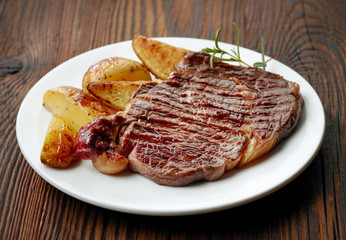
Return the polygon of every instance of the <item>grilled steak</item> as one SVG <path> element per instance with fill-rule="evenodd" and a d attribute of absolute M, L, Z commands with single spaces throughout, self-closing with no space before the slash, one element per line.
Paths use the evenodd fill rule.
<path fill-rule="evenodd" d="M 120 147 L 122 155 L 127 156 L 130 169 L 140 173 L 160 184 L 175 186 L 181 186 L 203 179 L 210 181 L 220 178 L 225 172 L 237 166 L 241 166 L 263 155 L 273 148 L 279 141 L 290 133 L 298 121 L 303 103 L 299 90 L 299 85 L 285 80 L 281 76 L 258 69 L 230 65 L 216 60 L 213 69 L 210 68 L 210 56 L 203 53 L 190 53 L 176 67 L 176 71 L 171 74 L 170 80 L 159 84 L 154 83 L 142 85 L 137 91 L 122 115 L 112 116 L 106 121 L 114 130 L 108 135 L 117 134 L 116 145 Z M 77 151 L 82 158 L 87 158 L 85 152 L 97 154 L 95 150 L 96 140 L 87 141 L 83 138 L 79 137 Z M 81 129 L 79 136 L 83 134 L 89 128 L 88 125 Z"/>

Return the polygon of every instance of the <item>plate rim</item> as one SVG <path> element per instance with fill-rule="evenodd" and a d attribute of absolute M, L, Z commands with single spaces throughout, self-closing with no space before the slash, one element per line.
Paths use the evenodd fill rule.
<path fill-rule="evenodd" d="M 36 173 L 51 185 L 63 192 L 75 198 L 87 203 L 100 207 L 111 210 L 134 214 L 162 216 L 174 216 L 189 215 L 213 212 L 240 206 L 257 200 L 266 196 L 280 189 L 291 182 L 305 170 L 315 158 L 321 148 L 324 138 L 326 125 L 324 108 L 318 95 L 309 82 L 304 79 L 301 75 L 291 68 L 277 60 L 274 59 L 277 63 L 289 69 L 299 76 L 307 85 L 318 100 L 317 104 L 322 112 L 322 116 L 323 127 L 319 141 L 313 153 L 301 168 L 284 181 L 265 191 L 250 198 L 231 203 L 223 202 L 223 204 L 219 203 L 216 205 L 211 205 L 207 207 L 190 209 L 181 208 L 181 210 L 171 209 L 161 209 L 157 210 L 153 209 L 144 209 L 125 206 L 119 206 L 115 207 L 106 203 L 101 203 L 92 199 L 87 199 L 79 194 L 63 187 L 53 180 L 38 168 L 33 162 L 29 160 L 30 157 L 28 153 L 24 151 L 24 144 L 22 141 L 20 134 L 20 123 L 22 120 L 23 108 L 28 98 L 38 87 L 42 79 L 48 78 L 47 76 L 58 69 L 64 64 L 68 64 L 78 59 L 98 51 L 101 49 L 123 44 L 125 45 L 131 43 L 131 40 L 128 40 L 99 47 L 82 53 L 69 59 L 58 65 L 44 75 L 32 86 L 23 99 L 17 114 L 16 123 L 16 135 L 18 144 L 22 153 L 26 160 Z M 188 41 L 214 42 L 212 40 L 197 38 L 175 37 L 157 37 L 159 38 L 152 38 L 163 41 L 173 41 L 177 40 Z M 250 51 L 257 55 L 259 53 L 253 50 L 241 47 L 240 46 L 241 51 L 245 50 Z M 225 43 L 220 43 L 233 47 L 233 44 Z M 305 103 L 303 109 L 304 111 Z"/>

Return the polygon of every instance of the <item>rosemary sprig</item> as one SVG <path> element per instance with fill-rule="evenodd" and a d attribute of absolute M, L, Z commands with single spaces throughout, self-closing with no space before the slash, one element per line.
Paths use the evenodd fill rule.
<path fill-rule="evenodd" d="M 231 48 L 231 52 L 228 52 L 220 48 L 218 43 L 219 39 L 219 35 L 222 28 L 220 28 L 216 31 L 215 40 L 215 47 L 213 48 L 206 48 L 202 49 L 202 52 L 207 53 L 211 55 L 210 62 L 210 66 L 213 70 L 214 66 L 213 65 L 214 59 L 217 59 L 223 61 L 238 62 L 248 67 L 250 67 L 250 65 L 246 63 L 242 60 L 240 56 L 239 43 L 240 35 L 239 30 L 236 24 L 234 23 L 233 23 L 237 36 L 237 46 L 236 50 Z M 264 43 L 263 36 L 261 37 L 261 41 L 262 61 L 260 62 L 255 62 L 252 67 L 262 67 L 264 71 L 267 65 L 267 63 L 272 59 L 265 60 L 264 49 Z M 215 55 L 220 54 L 219 57 Z M 224 57 L 225 55 L 229 57 Z"/>

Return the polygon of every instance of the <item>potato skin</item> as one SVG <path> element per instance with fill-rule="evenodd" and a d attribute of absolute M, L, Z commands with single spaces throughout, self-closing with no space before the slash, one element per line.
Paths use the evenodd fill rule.
<path fill-rule="evenodd" d="M 134 60 L 118 57 L 112 57 L 100 61 L 90 67 L 85 74 L 83 78 L 82 84 L 82 88 L 84 92 L 88 93 L 86 86 L 91 82 L 103 82 L 108 81 L 106 82 L 121 81 L 138 81 L 142 80 L 151 81 L 151 76 L 149 70 L 141 63 Z"/>
<path fill-rule="evenodd" d="M 43 100 L 43 106 L 53 114 L 57 114 L 65 120 L 69 126 L 77 132 L 81 127 L 97 117 L 104 116 L 108 116 L 117 112 L 117 111 L 106 106 L 102 104 L 98 101 L 90 96 L 86 94 L 80 89 L 68 86 L 62 86 L 47 91 L 44 95 Z"/>
<path fill-rule="evenodd" d="M 120 111 L 123 111 L 128 103 L 129 103 L 133 94 L 137 89 L 141 85 L 152 81 L 136 81 L 132 82 L 128 81 L 117 81 L 115 82 L 93 82 L 89 83 L 86 87 L 90 94 L 92 94 L 97 100 L 106 105 Z"/>
<path fill-rule="evenodd" d="M 47 166 L 55 168 L 66 168 L 79 159 L 75 151 L 74 143 L 76 138 L 77 132 L 68 125 L 62 118 L 57 115 L 53 115 L 48 128 L 46 134 L 43 146 L 41 151 L 40 158 L 42 163 Z"/>

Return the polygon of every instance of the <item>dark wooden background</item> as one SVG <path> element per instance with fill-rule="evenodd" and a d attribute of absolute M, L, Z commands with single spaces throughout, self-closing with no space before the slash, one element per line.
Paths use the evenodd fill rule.
<path fill-rule="evenodd" d="M 105 0 L 101 1 L 63 0 L 0 0 L 0 162 L 0 239 L 218 239 L 346 239 L 346 171 L 345 160 L 346 138 L 345 132 L 346 56 L 346 0 L 265 0 L 223 1 L 175 0 L 125 1 Z M 97 47 L 125 40 L 130 40 L 136 33 L 150 37 L 167 36 L 194 37 L 212 39 L 217 28 L 223 26 L 222 41 L 236 43 L 233 22 L 237 23 L 241 33 L 241 46 L 260 51 L 260 37 L 263 33 L 267 48 L 266 53 L 297 71 L 312 85 L 322 100 L 326 116 L 326 135 L 320 151 L 312 163 L 299 177 L 282 189 L 260 200 L 230 210 L 196 216 L 172 217 L 161 217 L 139 216 L 107 210 L 84 203 L 61 192 L 44 181 L 28 164 L 21 153 L 17 143 L 15 129 L 17 111 L 24 97 L 31 87 L 50 70 L 72 57 Z"/>

